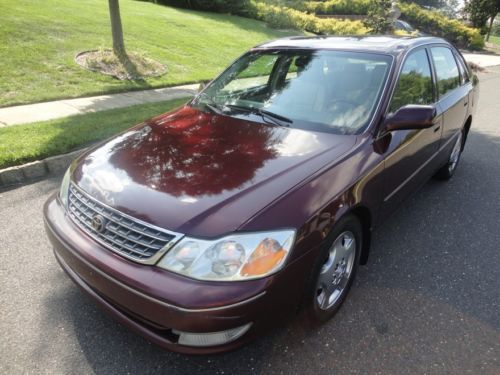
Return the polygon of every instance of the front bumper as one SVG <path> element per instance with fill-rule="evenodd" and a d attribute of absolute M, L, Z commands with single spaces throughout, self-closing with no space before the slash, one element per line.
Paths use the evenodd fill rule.
<path fill-rule="evenodd" d="M 262 331 L 278 324 L 294 311 L 302 292 L 304 276 L 307 269 L 307 261 L 296 261 L 277 274 L 263 279 L 238 282 L 207 282 L 194 280 L 166 271 L 154 266 L 141 265 L 123 258 L 101 246 L 85 234 L 70 219 L 54 194 L 44 206 L 44 214 L 46 231 L 53 245 L 56 258 L 68 275 L 101 306 L 116 319 L 156 344 L 173 351 L 195 354 L 215 353 L 233 349 L 258 336 Z M 246 333 L 235 341 L 213 347 L 195 347 L 178 344 L 176 331 L 199 333 L 220 332 L 249 324 L 253 324 Z"/>

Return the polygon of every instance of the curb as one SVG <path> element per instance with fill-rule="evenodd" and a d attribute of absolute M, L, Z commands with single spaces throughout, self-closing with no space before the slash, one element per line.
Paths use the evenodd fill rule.
<path fill-rule="evenodd" d="M 55 156 L 21 165 L 0 170 L 0 188 L 10 187 L 35 181 L 50 175 L 58 175 L 64 172 L 75 158 L 88 149 L 84 148 L 65 154 Z"/>

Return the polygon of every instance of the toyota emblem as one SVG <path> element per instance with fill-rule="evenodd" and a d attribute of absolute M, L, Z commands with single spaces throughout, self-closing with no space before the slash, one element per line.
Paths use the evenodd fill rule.
<path fill-rule="evenodd" d="M 98 232 L 101 233 L 105 230 L 106 223 L 106 219 L 102 216 L 98 214 L 97 214 L 92 217 L 92 222 L 91 224 L 93 229 Z"/>

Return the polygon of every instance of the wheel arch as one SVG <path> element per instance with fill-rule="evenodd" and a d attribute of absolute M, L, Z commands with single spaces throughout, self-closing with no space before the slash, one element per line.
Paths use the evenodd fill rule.
<path fill-rule="evenodd" d="M 464 135 L 462 144 L 461 151 L 463 151 L 465 146 L 466 141 L 471 127 L 472 121 L 472 115 L 469 115 L 469 116 L 464 124 L 463 131 L 464 131 Z"/>
<path fill-rule="evenodd" d="M 360 264 L 365 265 L 367 262 L 369 254 L 371 244 L 372 224 L 372 215 L 370 210 L 366 206 L 358 205 L 349 210 L 347 214 L 350 214 L 356 217 L 360 221 L 362 228 L 362 233 L 363 237 L 360 258 Z"/>

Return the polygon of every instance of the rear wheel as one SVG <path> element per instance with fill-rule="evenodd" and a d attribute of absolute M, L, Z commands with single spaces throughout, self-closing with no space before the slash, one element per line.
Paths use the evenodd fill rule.
<path fill-rule="evenodd" d="M 463 146 L 463 132 L 461 132 L 455 143 L 451 152 L 447 163 L 435 174 L 438 179 L 446 180 L 450 179 L 454 174 L 460 159 Z"/>
<path fill-rule="evenodd" d="M 315 324 L 324 322 L 331 318 L 337 312 L 344 301 L 352 285 L 358 266 L 361 249 L 362 233 L 361 226 L 358 220 L 352 216 L 348 216 L 340 221 L 335 227 L 329 235 L 314 267 L 305 297 L 306 312 L 309 322 Z"/>

